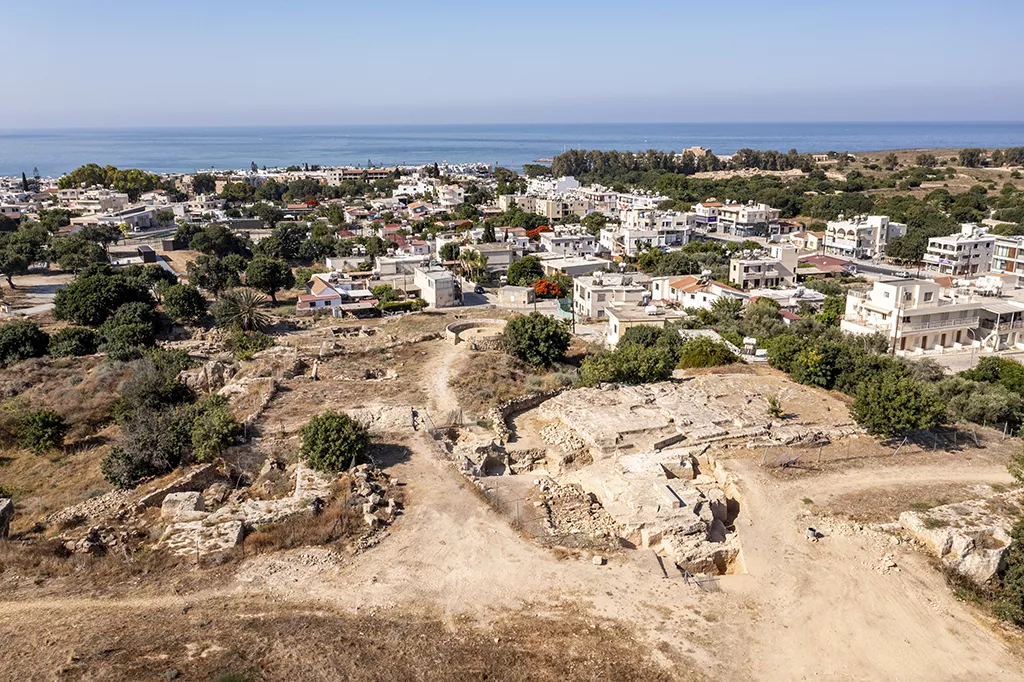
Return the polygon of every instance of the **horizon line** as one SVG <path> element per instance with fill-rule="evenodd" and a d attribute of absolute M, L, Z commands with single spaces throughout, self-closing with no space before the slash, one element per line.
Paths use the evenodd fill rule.
<path fill-rule="evenodd" d="M 643 122 L 627 121 L 581 122 L 482 123 L 476 122 L 428 123 L 275 123 L 158 125 L 146 124 L 111 126 L 55 126 L 34 128 L 28 127 L 0 127 L 0 134 L 23 132 L 62 132 L 85 131 L 233 129 L 339 128 L 438 128 L 461 127 L 525 127 L 568 126 L 577 127 L 610 125 L 633 126 L 708 125 L 722 126 L 735 125 L 966 125 L 1024 125 L 1024 120 L 965 119 L 961 120 L 843 120 L 743 121 L 671 121 Z"/>

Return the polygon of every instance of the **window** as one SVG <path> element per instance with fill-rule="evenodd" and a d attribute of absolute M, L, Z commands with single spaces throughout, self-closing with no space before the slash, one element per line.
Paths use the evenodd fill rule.
<path fill-rule="evenodd" d="M 933 296 L 933 292 L 926 292 L 924 295 L 924 301 L 927 302 L 932 300 Z"/>

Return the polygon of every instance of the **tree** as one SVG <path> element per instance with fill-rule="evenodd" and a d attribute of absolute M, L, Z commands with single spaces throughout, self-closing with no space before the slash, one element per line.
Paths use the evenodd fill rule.
<path fill-rule="evenodd" d="M 893 152 L 889 152 L 882 160 L 882 167 L 887 170 L 891 171 L 896 169 L 899 165 L 899 159 L 897 155 Z"/>
<path fill-rule="evenodd" d="M 915 165 L 928 168 L 934 168 L 938 166 L 938 160 L 933 154 L 927 153 L 917 154 L 915 161 Z"/>
<path fill-rule="evenodd" d="M 442 261 L 454 261 L 458 260 L 461 247 L 457 242 L 447 242 L 440 249 L 439 254 Z"/>
<path fill-rule="evenodd" d="M 27 358 L 41 357 L 46 353 L 50 339 L 48 335 L 40 329 L 36 323 L 25 320 L 16 320 L 0 325 L 0 365 L 6 367 Z"/>
<path fill-rule="evenodd" d="M 196 286 L 177 284 L 169 287 L 164 293 L 163 300 L 164 309 L 173 320 L 182 324 L 191 324 L 202 318 L 207 312 L 207 302 Z"/>
<path fill-rule="evenodd" d="M 201 254 L 187 264 L 186 268 L 190 282 L 213 295 L 216 300 L 221 292 L 240 285 L 241 281 L 237 266 L 245 267 L 245 261 L 240 256 L 234 255 L 220 259 L 214 256 Z"/>
<path fill-rule="evenodd" d="M 145 348 L 153 345 L 155 340 L 156 314 L 152 306 L 138 302 L 122 304 L 103 324 L 100 331 L 106 343 L 105 350 L 110 359 L 121 361 L 130 361 L 142 356 Z"/>
<path fill-rule="evenodd" d="M 295 283 L 294 275 L 286 262 L 270 258 L 258 257 L 251 261 L 245 271 L 247 285 L 270 296 L 272 301 L 276 303 L 276 291 L 293 287 Z"/>
<path fill-rule="evenodd" d="M 192 190 L 195 195 L 213 194 L 216 190 L 216 179 L 212 174 L 206 173 L 198 173 L 192 177 Z"/>
<path fill-rule="evenodd" d="M 600 232 L 607 224 L 608 218 L 600 212 L 594 212 L 585 216 L 580 220 L 580 224 L 595 238 L 599 236 Z"/>
<path fill-rule="evenodd" d="M 482 232 L 481 241 L 485 243 L 492 243 L 497 241 L 494 226 L 490 223 L 486 223 L 484 227 Z"/>
<path fill-rule="evenodd" d="M 79 234 L 54 237 L 52 241 L 51 254 L 62 270 L 77 272 L 82 270 L 94 263 L 104 263 L 108 261 L 106 250 L 101 246 Z"/>
<path fill-rule="evenodd" d="M 986 150 L 978 148 L 968 148 L 959 150 L 958 159 L 960 165 L 966 167 L 978 167 L 982 165 L 986 155 Z"/>
<path fill-rule="evenodd" d="M 94 274 L 83 273 L 66 287 L 58 291 L 54 298 L 54 314 L 57 319 L 71 321 L 80 326 L 99 326 L 118 308 L 125 303 L 140 302 L 152 308 L 154 303 L 149 291 L 143 285 L 124 276 L 107 271 Z"/>
<path fill-rule="evenodd" d="M 96 352 L 100 342 L 100 337 L 98 333 L 86 327 L 74 326 L 69 326 L 62 329 L 50 337 L 48 349 L 48 354 L 53 357 L 64 357 L 89 355 Z"/>
<path fill-rule="evenodd" d="M 570 343 L 570 334 L 564 323 L 535 312 L 530 314 L 515 317 L 506 324 L 502 339 L 506 352 L 534 366 L 546 366 L 564 359 Z"/>
<path fill-rule="evenodd" d="M 871 433 L 892 437 L 916 430 L 933 428 L 941 423 L 943 418 L 943 407 L 933 387 L 918 381 L 911 377 L 889 371 L 877 374 L 862 383 L 851 409 L 852 416 Z"/>
<path fill-rule="evenodd" d="M 250 250 L 247 240 L 238 236 L 225 226 L 216 224 L 207 227 L 192 236 L 189 245 L 191 249 L 207 255 L 214 255 L 221 258 L 231 254 L 248 255 Z"/>
<path fill-rule="evenodd" d="M 237 329 L 243 331 L 262 331 L 270 325 L 271 320 L 265 309 L 267 298 L 260 293 L 251 289 L 244 288 L 229 291 L 222 296 L 213 307 L 213 313 L 218 327 L 229 329 Z"/>
<path fill-rule="evenodd" d="M 337 473 L 353 465 L 366 460 L 371 438 L 366 428 L 361 424 L 344 413 L 325 411 L 311 419 L 300 431 L 301 440 L 300 455 L 311 468 L 326 473 Z"/>
<path fill-rule="evenodd" d="M 544 274 L 543 266 L 539 258 L 531 255 L 523 258 L 511 264 L 508 269 L 507 275 L 509 283 L 515 286 L 521 286 L 528 287 L 533 286 L 536 281 L 543 278 Z"/>
<path fill-rule="evenodd" d="M 371 289 L 371 292 L 378 302 L 378 304 L 384 304 L 390 302 L 399 300 L 399 293 L 390 285 L 385 284 L 376 286 Z"/>
<path fill-rule="evenodd" d="M 48 409 L 42 409 L 30 412 L 21 418 L 19 424 L 19 441 L 21 446 L 37 456 L 49 451 L 62 449 L 64 445 L 64 439 L 71 427 L 60 414 Z"/>

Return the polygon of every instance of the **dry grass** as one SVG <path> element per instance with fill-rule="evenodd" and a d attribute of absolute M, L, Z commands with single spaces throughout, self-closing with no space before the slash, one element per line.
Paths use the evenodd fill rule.
<path fill-rule="evenodd" d="M 281 522 L 260 527 L 245 538 L 245 551 L 261 554 L 301 547 L 329 545 L 345 539 L 355 539 L 364 533 L 367 527 L 362 518 L 362 511 L 349 502 L 345 494 L 335 494 L 320 513 L 300 514 Z"/>
<path fill-rule="evenodd" d="M 616 623 L 595 622 L 569 611 L 547 615 L 517 612 L 496 620 L 498 624 L 489 629 L 462 617 L 451 623 L 429 614 L 348 615 L 318 605 L 277 602 L 268 608 L 261 600 L 219 599 L 189 603 L 182 599 L 174 605 L 94 605 L 89 608 L 48 612 L 34 609 L 0 621 L 0 636 L 6 643 L 2 674 L 9 679 L 125 680 L 130 679 L 159 679 L 165 671 L 176 670 L 182 680 L 211 680 L 220 675 L 235 675 L 244 680 L 373 680 L 378 682 L 416 680 L 614 680 L 626 682 L 637 680 L 702 679 L 682 660 L 670 672 L 653 663 L 648 648 L 636 641 L 632 633 Z"/>
<path fill-rule="evenodd" d="M 569 384 L 574 381 L 574 368 L 568 365 L 547 369 L 537 369 L 515 359 L 500 351 L 467 351 L 453 374 L 450 384 L 461 405 L 472 413 L 481 414 L 496 404 L 519 397 Z"/>

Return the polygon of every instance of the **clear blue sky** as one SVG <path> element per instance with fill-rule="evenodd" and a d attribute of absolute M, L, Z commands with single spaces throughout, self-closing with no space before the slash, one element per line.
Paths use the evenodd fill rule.
<path fill-rule="evenodd" d="M 859 0 L 852 2 L 785 0 L 514 1 L 312 0 L 176 0 L 53 0 L 46 2 L 2 0 L 0 54 L 0 128 L 99 126 L 420 123 L 1019 120 L 1024 117 L 1024 72 L 1019 45 L 1024 9 L 1022 0 Z"/>

